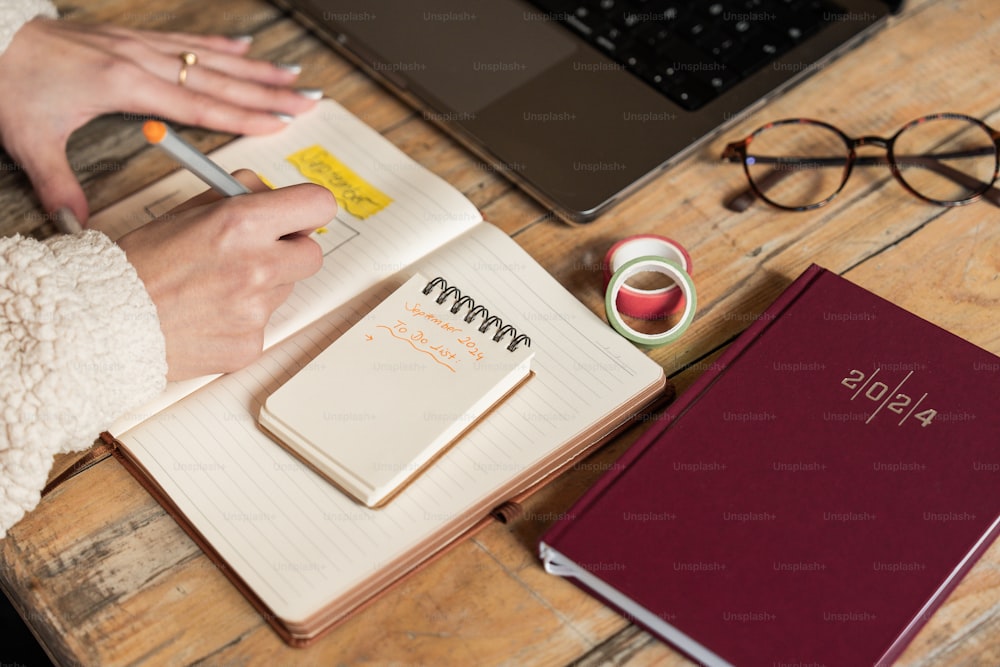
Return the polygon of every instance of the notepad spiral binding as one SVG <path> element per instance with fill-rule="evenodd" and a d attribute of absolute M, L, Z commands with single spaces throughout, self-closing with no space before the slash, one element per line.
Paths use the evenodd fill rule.
<path fill-rule="evenodd" d="M 477 317 L 483 317 L 483 322 L 477 329 L 482 333 L 486 333 L 491 326 L 497 326 L 497 331 L 492 340 L 499 343 L 508 333 L 513 339 L 507 346 L 508 351 L 515 351 L 519 345 L 523 344 L 527 347 L 531 346 L 531 338 L 524 334 L 519 334 L 513 326 L 506 324 L 498 317 L 489 313 L 488 309 L 481 305 L 477 305 L 474 299 L 462 293 L 457 287 L 449 285 L 446 279 L 440 276 L 429 281 L 422 291 L 425 295 L 429 295 L 439 285 L 442 293 L 436 298 L 436 303 L 443 304 L 450 297 L 456 299 L 450 310 L 453 314 L 457 314 L 464 306 L 469 308 L 468 314 L 464 317 L 464 321 L 471 324 Z"/>

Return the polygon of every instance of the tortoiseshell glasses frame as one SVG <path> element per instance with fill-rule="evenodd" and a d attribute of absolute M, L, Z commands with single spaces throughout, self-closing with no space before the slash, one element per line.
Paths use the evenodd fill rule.
<path fill-rule="evenodd" d="M 726 145 L 722 155 L 723 160 L 742 163 L 753 195 L 776 208 L 792 211 L 805 211 L 826 205 L 842 191 L 855 166 L 888 165 L 894 178 L 911 194 L 923 200 L 942 206 L 960 206 L 985 198 L 1000 206 L 1000 191 L 994 185 L 1000 173 L 1000 132 L 978 119 L 959 113 L 941 113 L 922 117 L 908 123 L 889 138 L 869 135 L 853 138 L 828 123 L 806 118 L 785 119 L 766 124 L 743 139 Z M 730 208 L 743 211 L 753 199 L 746 192 L 727 203 Z M 885 156 L 857 156 L 856 148 L 873 146 L 885 149 Z M 829 169 L 841 168 L 839 182 Z M 905 175 L 910 170 L 916 170 L 917 177 Z M 761 151 L 750 149 L 756 141 Z"/>

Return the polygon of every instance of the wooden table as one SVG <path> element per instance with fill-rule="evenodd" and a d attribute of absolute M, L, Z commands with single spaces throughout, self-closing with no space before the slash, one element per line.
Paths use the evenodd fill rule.
<path fill-rule="evenodd" d="M 810 213 L 782 213 L 758 204 L 740 215 L 723 208 L 722 200 L 745 186 L 740 168 L 717 160 L 723 144 L 772 119 L 796 115 L 825 119 L 853 134 L 889 134 L 908 120 L 938 111 L 962 111 L 1000 127 L 1000 4 L 994 0 L 916 0 L 883 32 L 780 98 L 743 118 L 598 222 L 573 228 L 557 220 L 263 0 L 198 1 L 103 0 L 61 4 L 69 20 L 105 20 L 135 26 L 255 35 L 254 56 L 303 64 L 302 84 L 322 89 L 426 166 L 459 187 L 496 224 L 511 234 L 595 313 L 602 313 L 601 258 L 613 241 L 634 233 L 660 232 L 685 244 L 693 258 L 700 299 L 697 320 L 680 342 L 651 352 L 681 391 L 811 262 L 816 262 L 995 353 L 1000 353 L 1000 212 L 989 202 L 948 210 L 910 197 L 884 170 L 858 170 L 844 194 L 831 205 Z M 543 572 L 536 554 L 536 539 L 643 431 L 639 424 L 528 500 L 524 515 L 507 525 L 495 524 L 462 544 L 308 649 L 289 649 L 161 508 L 112 458 L 102 461 L 61 486 L 0 543 L 0 582 L 57 662 L 68 665 L 159 664 L 433 664 L 689 664 L 685 658 L 568 583 Z M 1000 664 L 1000 545 L 993 545 L 903 654 L 901 664 Z M 168 160 L 145 147 L 134 120 L 118 116 L 98 119 L 72 137 L 69 153 L 94 209 L 105 206 L 175 168 Z M 1 233 L 44 233 L 47 224 L 22 174 L 8 168 L 0 172 Z M 230 138 L 191 129 L 186 135 L 206 151 Z"/>

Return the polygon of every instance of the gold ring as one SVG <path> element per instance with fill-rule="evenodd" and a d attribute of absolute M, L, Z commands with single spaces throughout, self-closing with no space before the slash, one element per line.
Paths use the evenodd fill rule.
<path fill-rule="evenodd" d="M 193 52 L 185 51 L 178 54 L 182 64 L 178 76 L 178 85 L 183 86 L 186 84 L 189 67 L 196 65 L 198 61 L 198 56 Z"/>

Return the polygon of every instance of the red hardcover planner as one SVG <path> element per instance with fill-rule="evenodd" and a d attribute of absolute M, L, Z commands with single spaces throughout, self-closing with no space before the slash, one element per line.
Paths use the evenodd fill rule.
<path fill-rule="evenodd" d="M 1000 515 L 1000 358 L 817 266 L 811 266 L 765 311 L 594 487 L 543 536 L 539 550 L 548 571 L 570 578 L 698 661 L 714 665 L 822 664 L 827 666 L 885 664 L 898 654 L 997 534 Z"/>

